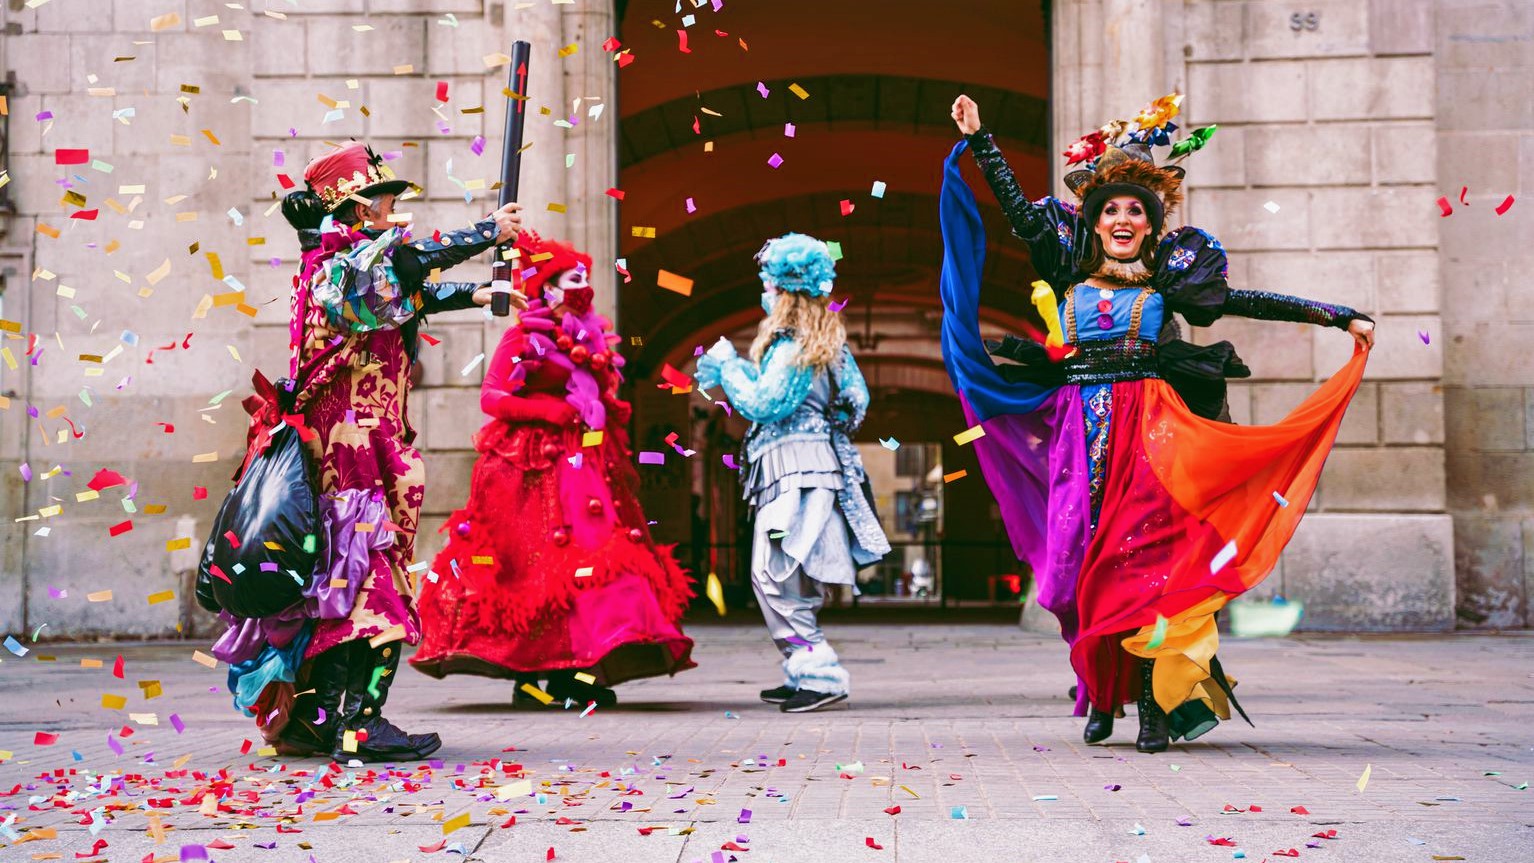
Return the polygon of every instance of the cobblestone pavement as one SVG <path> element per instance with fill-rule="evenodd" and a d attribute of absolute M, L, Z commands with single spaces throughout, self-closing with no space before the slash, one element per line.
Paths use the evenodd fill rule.
<path fill-rule="evenodd" d="M 1132 716 L 1107 747 L 1084 747 L 1069 709 L 1064 649 L 1057 641 L 999 625 L 864 625 L 831 624 L 830 634 L 854 674 L 854 696 L 845 708 L 793 717 L 755 701 L 756 689 L 777 684 L 774 656 L 759 626 L 693 626 L 701 667 L 674 678 L 621 686 L 622 705 L 581 718 L 578 710 L 509 711 L 510 683 L 469 678 L 438 681 L 404 670 L 387 712 L 408 730 L 437 729 L 446 741 L 436 764 L 399 766 L 394 772 L 328 768 L 327 762 L 240 753 L 254 727 L 230 710 L 222 675 L 193 662 L 193 644 L 36 646 L 24 659 L 0 653 L 0 749 L 13 753 L 0 766 L 0 860 L 71 860 L 364 861 L 431 860 L 815 863 L 819 861 L 1192 861 L 1308 859 L 1326 861 L 1534 860 L 1534 677 L 1534 638 L 1529 635 L 1228 640 L 1221 652 L 1257 727 L 1228 723 L 1199 741 L 1153 757 L 1134 752 Z M 124 710 L 103 709 L 103 694 L 126 696 Z M 163 694 L 146 700 L 145 681 L 159 681 Z M 124 657 L 124 679 L 111 674 L 118 653 Z M 59 735 L 52 745 L 39 745 L 38 731 Z"/>

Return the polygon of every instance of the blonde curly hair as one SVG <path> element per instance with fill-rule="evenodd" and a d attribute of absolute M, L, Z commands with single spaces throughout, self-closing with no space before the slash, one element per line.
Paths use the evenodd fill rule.
<path fill-rule="evenodd" d="M 793 331 L 801 349 L 796 362 L 801 366 L 819 369 L 827 366 L 836 358 L 846 340 L 846 333 L 840 315 L 829 310 L 830 294 L 815 297 L 796 291 L 780 291 L 769 315 L 762 320 L 749 352 L 750 360 L 759 363 L 778 331 L 786 329 Z"/>

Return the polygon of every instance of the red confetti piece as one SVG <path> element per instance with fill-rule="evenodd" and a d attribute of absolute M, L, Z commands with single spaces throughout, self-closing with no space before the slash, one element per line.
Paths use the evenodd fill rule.
<path fill-rule="evenodd" d="M 751 849 L 740 845 L 735 842 L 731 841 L 725 843 L 721 846 L 721 850 L 728 851 L 748 851 Z"/>
<path fill-rule="evenodd" d="M 504 822 L 499 827 L 503 829 L 516 825 L 516 816 L 512 815 Z"/>
<path fill-rule="evenodd" d="M 845 217 L 851 214 L 855 210 L 855 205 L 849 200 L 840 200 L 840 207 L 841 215 Z"/>
<path fill-rule="evenodd" d="M 1466 197 L 1468 190 L 1468 186 L 1463 186 L 1461 192 L 1459 196 L 1459 200 L 1462 205 L 1468 206 L 1468 200 L 1467 202 Z"/>
<path fill-rule="evenodd" d="M 696 114 L 693 121 L 692 128 L 695 134 L 701 134 L 700 119 Z"/>
<path fill-rule="evenodd" d="M 1300 856 L 1297 849 L 1291 848 L 1287 850 L 1277 850 L 1273 852 L 1274 856 L 1298 858 Z"/>
<path fill-rule="evenodd" d="M 1326 831 L 1312 834 L 1312 838 L 1327 839 L 1338 839 L 1338 831 L 1335 829 L 1331 829 Z"/>
<path fill-rule="evenodd" d="M 221 850 L 231 850 L 235 848 L 233 844 L 223 839 L 215 839 L 204 844 L 207 849 Z"/>
<path fill-rule="evenodd" d="M 1451 205 L 1446 197 L 1439 197 L 1437 202 L 1441 210 L 1441 217 L 1447 217 L 1451 215 L 1453 211 Z"/>
<path fill-rule="evenodd" d="M 608 37 L 602 44 L 601 48 L 605 52 L 611 52 L 616 50 L 621 47 L 621 42 L 615 37 Z"/>
<path fill-rule="evenodd" d="M 677 32 L 679 39 L 679 49 L 681 53 L 691 53 L 690 49 L 688 46 L 688 38 L 686 30 L 678 30 Z"/>
<path fill-rule="evenodd" d="M 125 660 L 123 655 L 118 655 L 114 663 L 112 674 L 115 678 L 121 679 L 125 679 Z"/>
<path fill-rule="evenodd" d="M 883 813 L 890 815 L 898 815 L 901 811 L 901 807 L 898 805 L 897 805 L 883 809 Z"/>
<path fill-rule="evenodd" d="M 84 210 L 75 212 L 70 215 L 70 219 L 87 220 L 96 220 L 99 213 L 98 209 Z"/>
<path fill-rule="evenodd" d="M 57 742 L 59 735 L 54 733 L 39 731 L 35 733 L 34 744 L 40 746 L 52 745 Z"/>
<path fill-rule="evenodd" d="M 88 483 L 88 488 L 99 492 L 111 487 L 127 484 L 127 479 L 117 472 L 107 469 L 99 469 Z"/>
<path fill-rule="evenodd" d="M 242 745 L 239 752 L 243 755 L 248 754 L 252 747 L 252 741 L 246 739 L 242 741 Z"/>
<path fill-rule="evenodd" d="M 548 848 L 546 856 L 546 860 L 555 860 L 555 850 L 552 846 Z"/>
<path fill-rule="evenodd" d="M 420 337 L 430 345 L 433 346 L 438 346 L 442 341 L 426 333 L 420 333 Z"/>
<path fill-rule="evenodd" d="M 883 846 L 879 844 L 871 837 L 865 837 L 865 843 L 867 847 L 876 850 L 883 850 Z"/>
<path fill-rule="evenodd" d="M 206 487 L 194 486 L 192 496 L 194 500 L 202 500 L 207 498 L 207 491 Z"/>
<path fill-rule="evenodd" d="M 1251 805 L 1248 809 L 1249 812 L 1259 812 L 1259 813 L 1263 811 L 1261 807 L 1257 805 Z"/>
<path fill-rule="evenodd" d="M 625 52 L 618 55 L 617 64 L 621 68 L 625 67 L 633 62 L 635 58 L 633 54 Z"/>
<path fill-rule="evenodd" d="M 115 537 L 132 530 L 133 527 L 131 519 L 108 528 L 110 536 Z"/>
<path fill-rule="evenodd" d="M 1291 814 L 1302 815 L 1309 815 L 1310 813 L 1306 807 L 1302 806 L 1295 806 L 1290 809 Z"/>
<path fill-rule="evenodd" d="M 608 196 L 621 201 L 625 199 L 625 192 L 616 188 L 610 188 L 604 193 Z"/>
<path fill-rule="evenodd" d="M 98 856 L 103 848 L 108 847 L 108 841 L 99 838 L 94 842 L 90 852 L 76 852 L 74 855 L 75 859 L 83 859 Z"/>
<path fill-rule="evenodd" d="M 1216 846 L 1229 847 L 1235 847 L 1236 843 L 1230 838 L 1218 838 L 1210 837 L 1208 840 L 1209 844 Z"/>
<path fill-rule="evenodd" d="M 1511 207 L 1514 203 L 1515 199 L 1513 195 L 1509 194 L 1503 202 L 1496 207 L 1495 211 L 1498 216 L 1505 214 Z"/>
<path fill-rule="evenodd" d="M 89 162 L 89 149 L 56 149 L 56 165 L 66 165 L 85 164 Z"/>
<path fill-rule="evenodd" d="M 419 851 L 423 853 L 434 853 L 442 850 L 446 845 L 446 839 L 442 839 L 433 844 L 418 846 Z"/>
<path fill-rule="evenodd" d="M 164 422 L 154 423 L 163 427 L 163 431 L 167 434 L 174 433 L 175 428 L 173 424 Z"/>
<path fill-rule="evenodd" d="M 240 542 L 237 536 L 232 531 L 227 531 L 223 536 L 230 544 L 231 548 L 238 549 L 240 546 Z"/>
<path fill-rule="evenodd" d="M 280 186 L 285 190 L 293 189 L 296 185 L 294 181 L 286 174 L 277 174 L 276 177 Z"/>
<path fill-rule="evenodd" d="M 449 85 L 447 81 L 438 81 L 436 84 L 436 101 L 443 103 L 448 102 Z"/>

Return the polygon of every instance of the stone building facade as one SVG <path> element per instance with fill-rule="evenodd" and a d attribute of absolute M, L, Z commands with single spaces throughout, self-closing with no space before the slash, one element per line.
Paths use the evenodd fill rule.
<path fill-rule="evenodd" d="M 605 268 L 629 229 L 608 189 L 620 186 L 619 70 L 601 44 L 626 20 L 673 19 L 673 4 L 584 0 L 254 0 L 239 10 L 211 0 L 5 0 L 0 65 L 9 75 L 0 230 L 0 318 L 17 324 L 1 335 L 0 496 L 0 629 L 159 636 L 197 621 L 186 599 L 188 571 L 244 442 L 245 416 L 238 404 L 256 366 L 274 377 L 285 369 L 287 292 L 298 248 L 273 206 L 282 184 L 331 141 L 363 136 L 427 192 L 404 206 L 422 227 L 453 226 L 486 212 L 496 174 L 506 68 L 493 57 L 517 37 L 533 41 L 532 100 L 550 113 L 529 125 L 522 198 L 532 225 L 583 244 Z M 1380 344 L 1307 519 L 1265 591 L 1305 600 L 1311 629 L 1437 630 L 1534 624 L 1534 320 L 1515 275 L 1534 253 L 1534 219 L 1523 201 L 1500 217 L 1491 208 L 1534 187 L 1534 4 L 1459 0 L 1056 0 L 1046 5 L 1054 152 L 1087 129 L 1176 87 L 1187 93 L 1187 125 L 1220 124 L 1213 145 L 1189 160 L 1188 221 L 1216 233 L 1231 251 L 1233 284 L 1349 302 L 1380 321 Z M 466 311 L 436 319 L 411 411 L 431 477 L 422 523 L 429 530 L 466 497 L 483 355 L 493 351 L 501 326 Z M 1287 324 L 1223 321 L 1197 338 L 1235 340 L 1256 374 L 1231 392 L 1235 419 L 1259 423 L 1279 417 L 1346 360 L 1348 337 Z M 138 482 L 131 500 L 119 486 L 92 497 L 85 483 L 104 465 Z M 82 164 L 60 164 L 59 150 L 90 150 Z M 422 533 L 418 555 L 434 553 L 438 538 Z"/>

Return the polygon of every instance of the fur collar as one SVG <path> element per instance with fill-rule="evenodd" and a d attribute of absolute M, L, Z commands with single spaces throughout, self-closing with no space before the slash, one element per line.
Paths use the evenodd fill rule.
<path fill-rule="evenodd" d="M 1150 281 L 1153 274 L 1138 257 L 1130 262 L 1123 262 L 1106 257 L 1093 275 L 1100 278 L 1110 279 L 1128 285 L 1142 285 Z"/>

